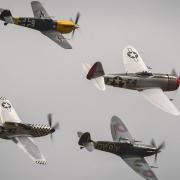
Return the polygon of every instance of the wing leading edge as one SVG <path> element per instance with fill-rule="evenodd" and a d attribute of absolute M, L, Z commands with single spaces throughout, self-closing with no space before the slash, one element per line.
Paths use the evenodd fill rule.
<path fill-rule="evenodd" d="M 35 145 L 33 139 L 29 137 L 17 137 L 13 139 L 13 143 L 14 141 L 18 146 L 20 148 L 27 154 L 28 154 L 30 158 L 38 164 L 43 164 L 43 165 L 47 164 L 47 162 L 43 155 L 40 151 L 37 145 Z"/>
<path fill-rule="evenodd" d="M 145 98 L 146 99 L 151 103 L 159 108 L 164 111 L 174 115 L 179 115 L 179 111 L 178 110 L 175 106 L 168 98 L 163 92 L 160 88 L 154 88 L 152 89 L 148 89 L 141 91 L 140 90 L 140 94 L 144 96 Z"/>

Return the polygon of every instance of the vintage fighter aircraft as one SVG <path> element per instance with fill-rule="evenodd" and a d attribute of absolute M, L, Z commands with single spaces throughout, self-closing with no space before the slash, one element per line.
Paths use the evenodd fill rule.
<path fill-rule="evenodd" d="M 152 73 L 149 67 L 146 66 L 143 61 L 136 49 L 131 46 L 126 46 L 123 51 L 123 62 L 125 67 L 126 73 L 116 74 L 111 74 L 105 75 L 101 62 L 96 62 L 92 67 L 88 64 L 83 63 L 83 68 L 87 74 L 87 79 L 92 80 L 97 88 L 100 90 L 105 90 L 105 84 L 110 86 L 124 88 L 134 90 L 136 90 L 142 95 L 151 103 L 159 108 L 164 111 L 170 113 L 174 115 L 179 115 L 179 111 L 177 109 L 171 101 L 173 99 L 169 99 L 162 91 L 172 91 L 177 90 L 180 84 L 180 78 L 173 69 L 171 74 L 164 74 Z"/>
<path fill-rule="evenodd" d="M 153 171 L 152 172 L 151 168 L 157 168 L 154 166 L 149 166 L 144 157 L 148 156 L 155 155 L 155 160 L 157 160 L 157 154 L 165 147 L 165 143 L 164 142 L 157 147 L 153 139 L 151 142 L 151 145 L 147 145 L 137 144 L 138 141 L 134 140 L 128 131 L 128 130 L 124 124 L 117 116 L 113 116 L 111 120 L 111 135 L 112 133 L 113 142 L 103 141 L 95 141 L 91 140 L 91 137 L 89 132 L 84 133 L 80 132 L 78 132 L 79 140 L 78 144 L 81 146 L 80 149 L 84 148 L 91 152 L 95 149 L 115 154 L 119 156 L 136 172 L 147 180 L 157 180 L 157 178 Z"/>
<path fill-rule="evenodd" d="M 49 125 L 33 124 L 24 124 L 18 116 L 12 105 L 9 100 L 8 101 L 5 97 L 1 97 L 0 100 L 0 138 L 8 140 L 11 140 L 19 146 L 24 152 L 28 154 L 30 158 L 38 164 L 46 164 L 47 162 L 42 154 L 34 143 L 33 139 L 32 138 L 45 136 L 49 134 L 50 134 L 52 139 L 52 135 L 59 126 L 59 123 L 56 123 L 53 127 L 52 124 L 52 117 L 50 113 L 48 116 Z"/>
<path fill-rule="evenodd" d="M 0 20 L 4 21 L 4 25 L 10 24 L 14 24 L 26 27 L 40 31 L 43 34 L 48 37 L 62 47 L 66 49 L 72 49 L 71 45 L 70 45 L 66 39 L 62 34 L 72 33 L 72 36 L 74 36 L 75 30 L 79 28 L 78 22 L 80 17 L 80 15 L 78 12 L 75 21 L 71 20 L 53 20 L 48 14 L 40 2 L 36 1 L 32 1 L 31 4 L 34 15 L 34 17 L 12 17 L 10 10 L 4 9 L 0 9 Z"/>

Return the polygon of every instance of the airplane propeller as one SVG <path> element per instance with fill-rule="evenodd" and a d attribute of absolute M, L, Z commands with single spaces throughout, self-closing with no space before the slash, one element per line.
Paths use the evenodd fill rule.
<path fill-rule="evenodd" d="M 48 115 L 48 123 L 50 127 L 52 130 L 50 136 L 51 140 L 53 140 L 53 132 L 57 130 L 58 128 L 59 130 L 59 123 L 58 122 L 56 123 L 52 126 L 52 115 L 50 112 Z"/>
<path fill-rule="evenodd" d="M 180 74 L 178 73 L 177 72 L 174 68 L 173 68 L 171 72 L 171 75 L 176 77 L 177 88 L 174 92 L 174 97 L 178 96 L 177 95 L 178 89 L 179 89 L 180 81 Z M 172 98 L 173 101 L 175 99 L 173 98 Z M 170 99 L 170 100 L 171 100 L 171 99 Z"/>
<path fill-rule="evenodd" d="M 78 12 L 75 19 L 74 24 L 75 22 L 75 27 L 72 32 L 72 39 L 74 37 L 75 31 L 75 30 L 79 28 L 78 21 L 79 23 L 80 13 Z"/>
<path fill-rule="evenodd" d="M 165 148 L 165 142 L 163 142 L 157 147 L 156 143 L 155 143 L 154 139 L 152 139 L 151 144 L 152 147 L 156 148 L 155 153 L 156 151 L 155 156 L 155 162 L 157 162 L 157 156 L 160 151 L 161 153 L 161 150 Z"/>
<path fill-rule="evenodd" d="M 180 74 L 178 73 L 177 72 L 174 68 L 173 68 L 171 72 L 171 75 L 176 76 L 177 80 L 176 78 L 177 82 L 177 85 L 180 85 Z"/>

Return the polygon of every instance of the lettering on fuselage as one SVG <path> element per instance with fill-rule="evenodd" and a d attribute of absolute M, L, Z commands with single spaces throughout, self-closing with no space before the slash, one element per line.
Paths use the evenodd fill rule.
<path fill-rule="evenodd" d="M 50 30 L 54 30 L 56 29 L 56 25 L 52 19 L 43 19 L 29 18 L 25 18 L 21 17 L 19 18 L 13 18 L 14 24 L 30 28 L 42 31 Z"/>
<path fill-rule="evenodd" d="M 27 27 L 31 28 L 35 28 L 35 23 L 36 25 L 35 20 L 36 19 L 30 18 L 15 18 L 14 21 L 14 23 L 18 25 Z"/>
<path fill-rule="evenodd" d="M 116 143 L 110 142 L 97 142 L 96 146 L 94 147 L 99 150 L 108 152 L 115 153 L 115 154 L 119 152 L 120 148 L 120 145 Z"/>

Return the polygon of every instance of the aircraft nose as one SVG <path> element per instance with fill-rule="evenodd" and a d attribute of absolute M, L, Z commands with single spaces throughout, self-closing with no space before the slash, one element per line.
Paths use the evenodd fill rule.
<path fill-rule="evenodd" d="M 180 83 L 180 77 L 177 77 L 176 79 L 176 83 L 179 87 Z"/>
<path fill-rule="evenodd" d="M 55 132 L 55 128 L 51 128 L 50 131 L 50 133 L 54 133 Z"/>
<path fill-rule="evenodd" d="M 76 24 L 75 27 L 75 29 L 79 29 L 80 28 L 78 24 Z"/>

